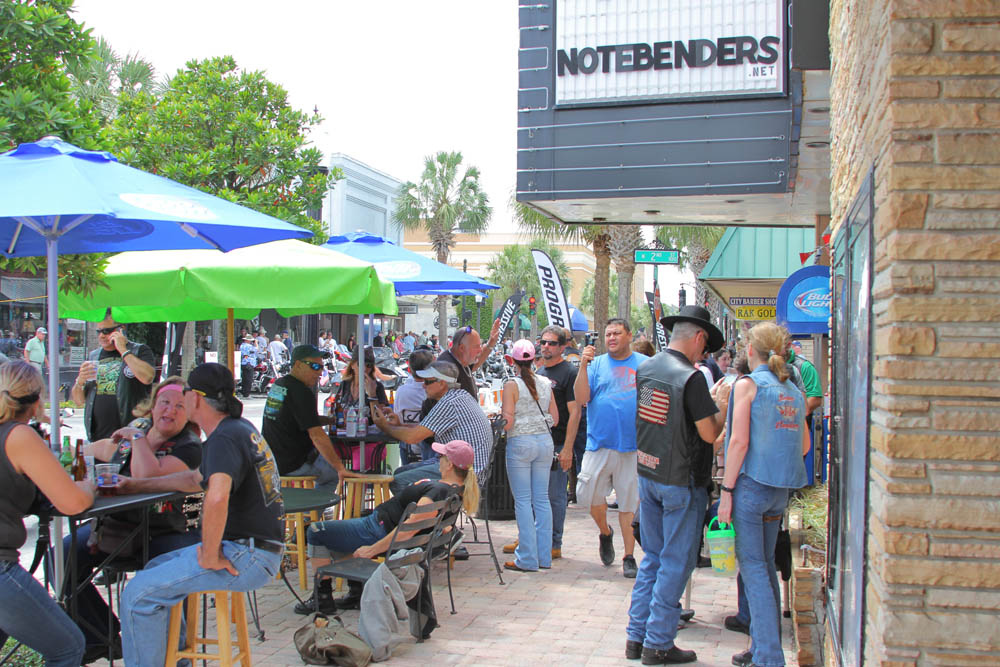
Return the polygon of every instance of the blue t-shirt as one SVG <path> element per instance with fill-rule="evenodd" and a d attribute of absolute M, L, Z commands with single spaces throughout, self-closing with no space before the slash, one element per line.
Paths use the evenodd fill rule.
<path fill-rule="evenodd" d="M 596 357 L 587 368 L 591 396 L 587 406 L 587 450 L 592 451 L 604 448 L 625 452 L 636 451 L 636 372 L 640 364 L 649 358 L 644 355 L 634 352 L 624 360 L 616 360 L 606 354 Z"/>

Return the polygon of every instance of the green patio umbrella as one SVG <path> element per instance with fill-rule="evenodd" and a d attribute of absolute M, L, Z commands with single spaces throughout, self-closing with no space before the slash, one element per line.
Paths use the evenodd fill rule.
<path fill-rule="evenodd" d="M 379 279 L 372 264 L 351 258 L 341 253 L 295 240 L 283 240 L 242 248 L 225 253 L 214 250 L 180 250 L 124 252 L 110 258 L 105 277 L 106 288 L 98 288 L 88 295 L 59 292 L 59 316 L 100 322 L 109 306 L 115 320 L 123 323 L 151 321 L 177 322 L 224 319 L 228 316 L 251 320 L 263 308 L 275 308 L 284 317 L 314 313 L 359 314 L 368 313 L 397 314 L 393 283 Z"/>

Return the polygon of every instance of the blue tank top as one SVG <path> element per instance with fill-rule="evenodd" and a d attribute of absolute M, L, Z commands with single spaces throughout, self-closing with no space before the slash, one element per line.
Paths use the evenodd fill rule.
<path fill-rule="evenodd" d="M 802 444 L 805 413 L 804 395 L 788 379 L 783 383 L 770 371 L 766 364 L 761 364 L 748 376 L 758 387 L 751 406 L 749 447 L 740 472 L 764 485 L 780 488 L 797 489 L 802 487 L 808 482 L 802 452 Z M 732 428 L 732 402 L 730 404 L 726 445 L 728 451 L 729 438 Z"/>

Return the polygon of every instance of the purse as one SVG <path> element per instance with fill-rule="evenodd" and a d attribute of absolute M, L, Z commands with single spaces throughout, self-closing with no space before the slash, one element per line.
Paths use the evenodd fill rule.
<path fill-rule="evenodd" d="M 293 637 L 295 646 L 304 663 L 314 665 L 337 665 L 347 667 L 364 667 L 371 662 L 372 650 L 361 637 L 346 628 L 339 616 L 333 616 L 334 624 L 325 614 L 316 613 L 302 626 L 296 630 Z"/>

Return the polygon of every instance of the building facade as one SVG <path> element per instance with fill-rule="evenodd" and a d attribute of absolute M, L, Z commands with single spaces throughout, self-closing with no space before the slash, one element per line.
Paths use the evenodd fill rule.
<path fill-rule="evenodd" d="M 324 200 L 322 219 L 326 225 L 328 234 L 332 236 L 358 231 L 363 231 L 378 235 L 397 243 L 402 242 L 402 233 L 391 221 L 396 209 L 395 203 L 402 181 L 376 169 L 356 159 L 341 153 L 334 153 L 329 157 L 328 165 L 330 169 L 339 168 L 344 176 L 329 192 Z"/>
<path fill-rule="evenodd" d="M 1000 4 L 992 0 L 762 0 L 586 2 L 558 0 L 520 6 L 518 200 L 564 222 L 667 224 L 671 223 L 810 227 L 831 270 L 829 534 L 818 614 L 825 652 L 806 656 L 833 665 L 980 665 L 1000 663 L 1000 542 L 999 335 L 1000 219 L 1000 55 Z M 798 631 L 803 642 L 813 630 Z"/>

